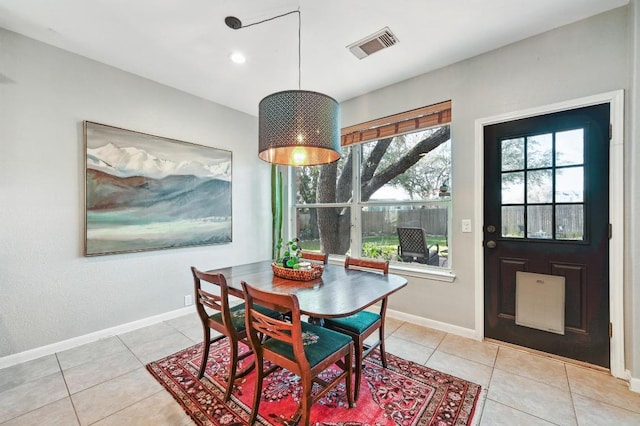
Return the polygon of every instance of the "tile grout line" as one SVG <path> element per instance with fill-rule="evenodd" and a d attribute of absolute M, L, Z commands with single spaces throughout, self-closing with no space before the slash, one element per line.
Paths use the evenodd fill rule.
<path fill-rule="evenodd" d="M 567 380 L 568 387 L 569 391 L 570 401 L 571 399 L 572 408 L 575 420 L 576 420 L 576 424 L 579 425 L 578 414 L 576 408 L 575 400 L 574 395 L 571 384 L 566 367 L 566 363 L 563 363 L 563 366 Z"/>
<path fill-rule="evenodd" d="M 522 375 L 517 372 L 506 370 L 496 366 L 494 361 L 494 370 L 497 369 L 508 374 L 512 374 L 525 379 L 531 380 L 540 384 L 547 385 L 560 390 L 564 390 L 564 388 L 539 380 L 536 378 Z M 561 361 L 555 361 L 562 364 L 565 371 L 565 378 L 567 379 L 568 391 L 572 393 L 568 376 L 566 369 L 566 363 Z M 541 359 L 547 359 L 541 356 L 534 353 L 528 353 L 525 351 L 521 351 L 528 356 L 537 357 Z M 513 350 L 514 349 L 508 346 L 498 345 L 499 349 Z M 496 356 L 496 362 L 497 360 L 497 355 Z"/>
<path fill-rule="evenodd" d="M 98 419 L 93 422 L 88 424 L 88 425 L 92 425 L 100 422 L 110 417 L 122 412 L 127 409 L 152 397 L 160 393 L 166 392 L 166 389 L 162 388 L 160 390 L 132 403 L 119 409 L 100 419 Z"/>
<path fill-rule="evenodd" d="M 68 397 L 72 407 L 78 425 L 82 424 L 80 420 L 78 412 L 70 391 L 64 371 L 61 365 L 61 363 L 57 351 L 55 354 L 56 361 L 60 370 L 61 375 L 64 382 Z"/>

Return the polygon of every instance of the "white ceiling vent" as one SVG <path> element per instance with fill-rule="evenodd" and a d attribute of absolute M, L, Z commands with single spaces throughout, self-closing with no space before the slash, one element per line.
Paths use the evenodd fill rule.
<path fill-rule="evenodd" d="M 362 59 L 372 54 L 381 50 L 392 46 L 399 41 L 387 26 L 381 30 L 363 39 L 346 47 L 359 59 Z"/>

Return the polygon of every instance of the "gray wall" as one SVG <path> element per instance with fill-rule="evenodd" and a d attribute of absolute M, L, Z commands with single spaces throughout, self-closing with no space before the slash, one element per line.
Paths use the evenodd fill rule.
<path fill-rule="evenodd" d="M 626 322 L 625 337 L 627 367 L 631 372 L 634 379 L 635 390 L 640 393 L 640 268 L 638 260 L 640 256 L 640 225 L 637 220 L 640 209 L 640 171 L 637 165 L 640 164 L 640 0 L 631 0 L 629 8 L 629 49 L 630 89 L 627 93 L 629 109 L 625 118 L 627 123 L 625 136 L 627 141 L 625 156 L 625 228 L 627 237 L 625 249 L 625 316 Z"/>
<path fill-rule="evenodd" d="M 269 180 L 269 166 L 257 158 L 257 118 L 250 116 L 0 29 L 0 358 L 9 355 L 178 309 L 184 307 L 184 295 L 193 294 L 190 265 L 209 268 L 270 258 L 270 200 L 264 186 Z M 233 243 L 222 245 L 86 258 L 82 256 L 84 236 L 84 149 L 82 131 L 83 119 L 189 142 L 231 150 L 233 154 Z"/>
<path fill-rule="evenodd" d="M 450 237 L 452 248 L 452 266 L 457 279 L 452 283 L 410 277 L 409 287 L 391 297 L 390 309 L 469 329 L 475 329 L 475 298 L 483 296 L 475 294 L 474 234 L 460 232 L 461 219 L 473 219 L 476 213 L 475 198 L 475 120 L 616 90 L 630 88 L 630 29 L 629 8 L 625 7 L 521 41 L 436 71 L 422 75 L 351 100 L 342 104 L 344 126 L 451 99 L 452 105 L 453 231 Z M 629 297 L 626 301 L 626 368 L 636 365 L 635 378 L 640 375 L 638 360 L 639 346 L 632 339 L 636 315 L 633 307 L 631 290 L 638 273 L 635 267 L 629 265 L 625 279 L 625 288 Z M 631 142 L 627 137 L 625 149 L 630 153 L 628 167 L 637 161 L 637 140 Z M 473 222 L 473 232 L 479 232 L 483 224 Z M 626 131 L 633 125 L 627 111 Z M 631 259 L 627 251 L 626 262 L 630 265 Z M 627 175 L 628 195 L 631 182 Z"/>

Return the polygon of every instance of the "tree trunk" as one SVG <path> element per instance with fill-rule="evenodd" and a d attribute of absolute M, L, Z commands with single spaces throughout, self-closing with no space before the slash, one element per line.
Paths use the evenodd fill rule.
<path fill-rule="evenodd" d="M 339 251 L 340 246 L 339 217 L 339 208 L 325 208 L 321 207 L 317 209 L 318 226 L 322 252 L 344 254 Z M 336 203 L 337 162 L 322 166 L 319 176 L 316 195 L 317 194 L 317 203 Z"/>

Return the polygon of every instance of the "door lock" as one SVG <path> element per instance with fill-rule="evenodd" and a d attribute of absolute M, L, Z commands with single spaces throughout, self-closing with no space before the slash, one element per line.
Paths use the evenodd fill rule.
<path fill-rule="evenodd" d="M 496 247 L 496 242 L 492 240 L 490 240 L 485 243 L 486 248 L 493 249 Z"/>

